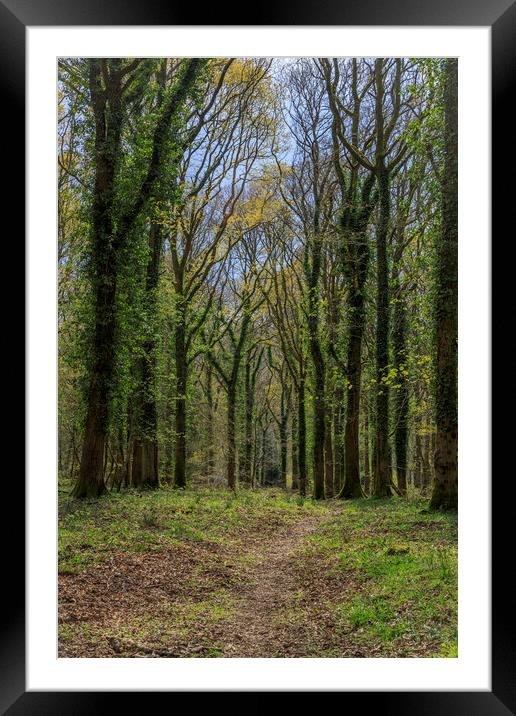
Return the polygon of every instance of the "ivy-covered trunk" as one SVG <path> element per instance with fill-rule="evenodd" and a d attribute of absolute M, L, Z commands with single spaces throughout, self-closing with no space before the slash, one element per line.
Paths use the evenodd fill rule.
<path fill-rule="evenodd" d="M 437 243 L 437 283 L 435 295 L 436 342 L 436 382 L 435 386 L 436 408 L 435 473 L 431 505 L 435 509 L 456 509 L 458 501 L 458 476 L 457 453 L 458 449 L 457 382 L 458 301 L 457 290 L 458 262 L 458 65 L 457 59 L 447 59 L 445 66 L 444 104 L 445 124 L 445 158 L 442 179 L 442 231 Z"/>
<path fill-rule="evenodd" d="M 344 446 L 345 475 L 342 489 L 339 496 L 344 499 L 363 497 L 360 479 L 359 437 L 360 399 L 361 373 L 361 350 L 363 326 L 362 320 L 354 310 L 353 326 L 350 332 L 347 355 L 347 365 L 348 369 L 347 380 L 347 395 L 345 429 Z M 361 325 L 356 325 L 358 320 Z"/>
<path fill-rule="evenodd" d="M 313 478 L 314 482 L 313 493 L 314 499 L 324 499 L 324 453 L 326 421 L 325 398 L 324 361 L 318 338 L 313 337 L 310 342 L 313 361 L 314 379 L 313 412 L 314 433 L 313 440 Z"/>
<path fill-rule="evenodd" d="M 390 213 L 389 177 L 385 168 L 381 165 L 377 177 L 379 189 L 379 215 L 376 235 L 377 251 L 377 314 L 376 337 L 376 417 L 374 485 L 373 493 L 375 497 L 386 497 L 391 496 L 391 462 L 389 440 L 389 387 L 388 383 L 389 361 L 389 293 L 387 241 Z"/>
<path fill-rule="evenodd" d="M 121 58 L 104 59 L 88 59 L 89 75 L 89 87 L 95 127 L 94 162 L 94 186 L 92 200 L 92 256 L 95 315 L 92 362 L 87 402 L 87 412 L 79 478 L 72 493 L 77 497 L 97 496 L 105 492 L 104 469 L 104 457 L 109 425 L 109 415 L 113 386 L 117 322 L 116 305 L 119 254 L 131 235 L 138 218 L 144 213 L 155 190 L 166 155 L 167 139 L 171 124 L 182 108 L 206 61 L 197 57 L 184 61 L 180 78 L 170 95 L 154 127 L 150 159 L 142 182 L 131 205 L 121 216 L 115 202 L 117 172 L 122 149 L 122 131 L 126 117 L 127 99 L 131 94 L 127 89 L 141 60 L 135 60 L 123 68 Z"/>
<path fill-rule="evenodd" d="M 308 296 L 308 321 L 309 347 L 312 360 L 313 380 L 313 478 L 314 482 L 313 491 L 314 499 L 324 499 L 324 455 L 326 416 L 325 393 L 325 365 L 319 333 L 319 283 L 321 267 L 322 238 L 316 234 L 310 242 L 311 256 L 311 261 L 305 258 L 306 268 Z"/>
<path fill-rule="evenodd" d="M 213 422 L 214 418 L 213 391 L 213 369 L 209 361 L 206 366 L 206 389 L 207 411 L 206 434 L 206 468 L 205 466 L 206 475 L 210 476 L 214 474 L 215 467 L 214 438 Z"/>
<path fill-rule="evenodd" d="M 122 111 L 121 80 L 105 71 L 109 79 L 106 87 L 102 86 L 102 60 L 92 58 L 89 62 L 89 87 L 95 124 L 94 166 L 95 172 L 92 207 L 92 254 L 93 284 L 95 300 L 95 317 L 93 347 L 93 358 L 90 374 L 85 428 L 79 475 L 73 491 L 74 497 L 95 497 L 104 493 L 106 489 L 104 478 L 104 455 L 109 425 L 109 411 L 111 400 L 115 353 L 116 315 L 115 307 L 117 288 L 119 239 L 115 238 L 114 215 L 115 181 L 121 149 Z M 120 60 L 111 60 L 116 71 Z"/>
<path fill-rule="evenodd" d="M 229 386 L 227 398 L 227 449 L 228 453 L 227 462 L 227 478 L 228 488 L 232 490 L 236 490 L 236 445 L 235 426 L 236 404 L 236 380 L 234 384 Z"/>
<path fill-rule="evenodd" d="M 364 458 L 363 460 L 364 466 L 363 470 L 364 474 L 364 492 L 367 497 L 370 493 L 371 481 L 370 448 L 370 435 L 369 412 L 369 398 L 366 392 L 367 400 L 364 411 L 364 448 L 363 452 Z"/>
<path fill-rule="evenodd" d="M 343 408 L 344 394 L 340 384 L 335 391 L 335 400 L 333 420 L 334 428 L 334 473 L 335 493 L 338 494 L 342 488 L 344 476 L 344 454 L 343 431 Z"/>
<path fill-rule="evenodd" d="M 282 486 L 286 488 L 287 484 L 287 459 L 288 439 L 287 435 L 288 421 L 288 399 L 287 401 L 285 386 L 283 386 L 281 395 L 280 416 L 280 423 L 279 427 L 280 437 L 280 465 Z"/>
<path fill-rule="evenodd" d="M 306 445 L 306 423 L 305 400 L 305 381 L 302 376 L 299 381 L 298 390 L 298 454 L 299 476 L 299 492 L 302 497 L 306 496 L 307 480 Z"/>
<path fill-rule="evenodd" d="M 143 354 L 139 361 L 138 372 L 140 389 L 137 395 L 138 401 L 138 406 L 136 410 L 138 416 L 135 432 L 133 451 L 132 481 L 135 486 L 155 488 L 159 486 L 158 425 L 155 389 L 156 357 L 156 343 L 153 330 L 157 306 L 157 291 L 159 279 L 159 269 L 162 250 L 162 238 L 161 227 L 154 222 L 149 229 L 149 259 L 147 267 L 146 284 L 146 304 L 147 322 L 150 327 L 150 333 L 142 346 Z"/>
<path fill-rule="evenodd" d="M 175 359 L 176 381 L 175 412 L 175 450 L 174 483 L 175 488 L 186 488 L 186 432 L 187 410 L 187 389 L 188 369 L 186 343 L 186 314 L 184 300 L 178 299 L 175 329 Z"/>
<path fill-rule="evenodd" d="M 406 306 L 405 297 L 400 290 L 398 275 L 396 270 L 393 287 L 396 298 L 394 306 L 392 341 L 393 341 L 393 354 L 394 368 L 396 372 L 396 387 L 394 393 L 394 412 L 395 432 L 394 441 L 397 482 L 398 488 L 402 494 L 406 494 L 407 484 L 407 458 L 408 436 L 408 415 L 409 401 L 407 377 L 406 315 Z"/>
<path fill-rule="evenodd" d="M 344 211 L 341 222 L 341 227 L 343 234 L 342 251 L 348 298 L 347 316 L 348 340 L 346 359 L 346 409 L 344 435 L 344 483 L 339 494 L 340 498 L 349 499 L 363 497 L 360 476 L 360 453 L 359 438 L 362 371 L 362 345 L 366 319 L 365 306 L 365 287 L 369 270 L 370 257 L 369 240 L 367 234 L 367 225 L 375 203 L 371 201 L 371 193 L 375 176 L 371 173 L 365 180 L 359 205 L 355 208 Z"/>
<path fill-rule="evenodd" d="M 253 422 L 254 400 L 254 386 L 251 356 L 247 353 L 245 365 L 245 380 L 244 391 L 245 413 L 244 442 L 244 448 L 240 468 L 240 477 L 243 482 L 250 485 L 252 480 L 252 463 L 253 441 Z"/>
<path fill-rule="evenodd" d="M 333 451 L 332 428 L 332 411 L 327 408 L 326 413 L 325 440 L 325 496 L 328 498 L 332 497 L 334 493 L 334 460 Z"/>
<path fill-rule="evenodd" d="M 294 491 L 299 489 L 299 457 L 298 434 L 298 414 L 297 407 L 294 402 L 294 406 L 291 411 L 292 418 L 291 419 L 291 453 L 292 475 L 291 489 Z"/>

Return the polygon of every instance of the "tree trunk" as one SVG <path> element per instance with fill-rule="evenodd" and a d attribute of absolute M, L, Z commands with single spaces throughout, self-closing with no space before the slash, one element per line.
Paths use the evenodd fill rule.
<path fill-rule="evenodd" d="M 117 246 L 114 239 L 113 208 L 115 193 L 115 178 L 120 150 L 122 119 L 121 90 L 119 82 L 101 89 L 101 60 L 91 59 L 89 63 L 90 92 L 95 121 L 95 172 L 92 209 L 92 246 L 95 304 L 95 319 L 93 353 L 94 357 L 90 378 L 87 411 L 79 477 L 73 491 L 74 497 L 95 497 L 104 493 L 106 489 L 104 478 L 104 454 L 107 437 L 114 367 L 116 322 L 115 307 L 118 271 L 117 260 Z"/>
<path fill-rule="evenodd" d="M 314 365 L 314 374 L 313 419 L 314 423 L 313 452 L 313 472 L 314 486 L 313 493 L 314 499 L 324 499 L 324 454 L 326 415 L 325 405 L 324 364 L 322 354 L 318 340 L 312 340 L 312 353 Z"/>
<path fill-rule="evenodd" d="M 305 251 L 305 274 L 307 282 L 308 324 L 309 348 L 312 360 L 313 410 L 313 457 L 312 461 L 313 471 L 313 499 L 324 499 L 324 456 L 326 413 L 325 398 L 325 364 L 321 346 L 319 331 L 320 291 L 319 287 L 322 263 L 322 238 L 319 234 L 319 216 L 320 206 L 315 206 L 314 234 L 309 241 Z"/>
<path fill-rule="evenodd" d="M 267 429 L 262 428 L 261 453 L 261 458 L 260 473 L 259 482 L 262 487 L 264 485 L 265 477 L 266 450 L 266 437 Z"/>
<path fill-rule="evenodd" d="M 436 326 L 437 359 L 436 364 L 436 420 L 435 477 L 430 507 L 434 509 L 457 509 L 458 495 L 458 468 L 457 461 L 458 439 L 457 396 L 457 359 L 458 315 L 457 279 L 458 261 L 458 142 L 457 136 L 458 102 L 458 63 L 456 59 L 447 59 L 445 67 L 444 105 L 445 123 L 445 157 L 442 178 L 442 229 L 437 246 Z"/>
<path fill-rule="evenodd" d="M 342 389 L 339 385 L 335 391 L 335 401 L 333 423 L 334 421 L 334 459 L 335 463 L 334 467 L 335 479 L 335 491 L 338 495 L 343 487 L 344 475 L 344 447 L 342 430 L 343 420 L 343 404 L 344 398 Z"/>
<path fill-rule="evenodd" d="M 325 495 L 328 499 L 334 495 L 334 460 L 333 451 L 332 428 L 332 411 L 327 408 L 326 413 L 325 440 Z"/>
<path fill-rule="evenodd" d="M 234 491 L 236 490 L 236 448 L 235 425 L 236 403 L 236 384 L 229 386 L 227 401 L 227 448 L 228 452 L 227 465 L 227 476 L 228 488 Z"/>
<path fill-rule="evenodd" d="M 364 205 L 358 218 L 349 217 L 347 221 L 356 221 L 344 235 L 344 261 L 349 295 L 348 302 L 348 328 L 349 334 L 346 360 L 347 376 L 347 393 L 344 444 L 344 483 L 339 498 L 357 498 L 364 497 L 360 480 L 360 462 L 359 439 L 362 361 L 362 344 L 365 325 L 365 286 L 368 274 L 370 254 L 367 233 L 367 223 L 373 207 L 369 202 L 369 194 L 373 179 L 372 175 L 368 180 L 367 188 L 364 193 L 363 201 Z"/>
<path fill-rule="evenodd" d="M 426 424 L 422 444 L 422 482 L 424 487 L 429 487 L 432 483 L 431 453 L 431 439 L 428 426 Z"/>
<path fill-rule="evenodd" d="M 206 367 L 206 375 L 207 385 L 206 392 L 208 415 L 207 415 L 206 438 L 207 443 L 206 456 L 206 475 L 209 476 L 213 475 L 215 469 L 214 448 L 214 444 L 213 421 L 214 417 L 213 412 L 213 369 L 209 361 Z"/>
<path fill-rule="evenodd" d="M 370 451 L 370 445 L 369 447 L 370 439 L 369 412 L 369 400 L 368 398 L 364 412 L 364 491 L 366 496 L 369 496 L 370 492 L 371 478 Z"/>
<path fill-rule="evenodd" d="M 423 484 L 422 475 L 422 466 L 423 464 L 422 449 L 421 422 L 419 419 L 416 424 L 416 428 L 414 444 L 414 486 L 420 490 Z"/>
<path fill-rule="evenodd" d="M 378 175 L 380 213 L 376 237 L 377 245 L 377 315 L 376 338 L 376 415 L 374 497 L 391 497 L 391 464 L 389 442 L 389 387 L 387 383 L 389 360 L 389 292 L 387 246 L 387 238 L 390 210 L 389 182 L 387 172 L 382 167 Z"/>
<path fill-rule="evenodd" d="M 282 388 L 281 400 L 279 434 L 280 432 L 280 460 L 281 478 L 283 487 L 287 488 L 287 461 L 288 439 L 287 435 L 288 421 L 288 402 L 285 396 L 285 389 Z"/>
<path fill-rule="evenodd" d="M 93 283 L 95 302 L 95 319 L 92 368 L 90 374 L 86 422 L 79 477 L 73 492 L 76 497 L 98 496 L 105 491 L 103 460 L 109 424 L 109 412 L 113 387 L 115 357 L 116 317 L 116 301 L 119 254 L 137 219 L 145 209 L 153 194 L 164 159 L 167 133 L 173 120 L 184 103 L 206 61 L 195 57 L 185 62 L 185 70 L 154 128 L 151 157 L 147 170 L 136 199 L 126 213 L 115 221 L 114 210 L 116 194 L 115 180 L 121 152 L 121 137 L 125 116 L 123 102 L 121 58 L 103 59 L 93 58 L 88 60 L 89 70 L 89 86 L 95 126 L 94 184 L 92 205 Z"/>
<path fill-rule="evenodd" d="M 298 453 L 299 475 L 299 492 L 302 497 L 306 496 L 307 480 L 306 447 L 306 423 L 305 400 L 305 383 L 304 378 L 300 378 L 298 388 Z"/>
<path fill-rule="evenodd" d="M 291 452 L 292 476 L 291 489 L 296 492 L 299 488 L 299 460 L 298 437 L 298 412 L 296 408 L 291 411 L 292 418 L 291 421 Z"/>
<path fill-rule="evenodd" d="M 314 499 L 324 499 L 324 455 L 326 416 L 325 399 L 325 366 L 319 338 L 318 317 L 318 303 L 316 295 L 317 283 L 309 288 L 309 315 L 308 319 L 309 343 L 313 366 L 313 477 L 314 482 L 313 493 Z"/>
<path fill-rule="evenodd" d="M 146 487 L 155 488 L 159 486 L 158 425 L 156 399 L 155 393 L 156 349 L 155 340 L 151 332 L 143 346 L 143 355 L 139 361 L 138 374 L 140 381 L 140 388 L 137 394 L 138 405 L 137 409 L 138 419 L 135 429 L 133 460 L 133 484 L 138 487 Z M 156 314 L 157 306 L 157 291 L 159 279 L 159 271 L 162 249 L 162 239 L 161 228 L 158 224 L 152 223 L 149 233 L 149 246 L 150 254 L 147 267 L 146 288 L 146 309 L 148 321 L 151 326 Z"/>
<path fill-rule="evenodd" d="M 252 453 L 253 447 L 253 419 L 254 397 L 254 387 L 252 377 L 251 362 L 249 354 L 246 359 L 245 368 L 245 427 L 243 459 L 240 468 L 240 472 L 241 480 L 247 484 L 251 484 Z"/>
<path fill-rule="evenodd" d="M 376 96 L 375 102 L 376 142 L 375 158 L 379 200 L 379 214 L 376 234 L 377 254 L 377 313 L 376 336 L 376 401 L 374 497 L 391 497 L 391 463 L 389 443 L 389 387 L 387 383 L 389 360 L 389 279 L 387 243 L 390 215 L 390 198 L 389 173 L 385 164 L 385 133 L 383 111 L 384 81 L 383 76 L 384 60 L 378 57 L 375 61 L 375 74 Z"/>
<path fill-rule="evenodd" d="M 397 484 L 401 494 L 406 494 L 407 486 L 407 456 L 408 434 L 408 414 L 409 402 L 407 379 L 405 374 L 406 370 L 407 351 L 406 344 L 406 308 L 405 297 L 401 294 L 397 273 L 394 281 L 397 289 L 397 299 L 394 306 L 393 329 L 393 339 L 394 367 L 396 371 L 396 381 L 397 385 L 394 395 L 394 409 L 395 431 L 394 442 L 396 466 Z"/>
<path fill-rule="evenodd" d="M 361 326 L 357 326 L 355 318 L 350 332 L 347 356 L 348 382 L 345 429 L 345 440 L 344 451 L 345 471 L 344 484 L 339 496 L 346 499 L 363 497 L 360 478 L 359 439 L 360 409 L 361 367 L 361 350 L 363 327 L 363 320 L 359 318 Z M 357 320 L 359 315 L 355 313 Z"/>
<path fill-rule="evenodd" d="M 176 380 L 175 413 L 175 454 L 174 477 L 174 487 L 182 489 L 186 487 L 186 454 L 187 384 L 188 373 L 187 354 L 185 337 L 186 325 L 186 319 L 184 301 L 179 300 L 175 329 L 175 358 Z"/>

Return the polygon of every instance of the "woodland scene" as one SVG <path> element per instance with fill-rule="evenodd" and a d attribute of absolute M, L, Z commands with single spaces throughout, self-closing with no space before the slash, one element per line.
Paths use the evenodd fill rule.
<path fill-rule="evenodd" d="M 458 60 L 424 58 L 64 58 L 59 61 L 57 82 L 58 276 L 59 657 L 268 657 L 457 657 L 457 353 L 458 325 L 457 116 Z"/>

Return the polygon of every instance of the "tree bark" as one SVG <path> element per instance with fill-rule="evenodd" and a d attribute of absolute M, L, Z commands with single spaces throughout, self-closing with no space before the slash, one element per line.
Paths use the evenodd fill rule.
<path fill-rule="evenodd" d="M 314 484 L 313 493 L 314 499 L 324 499 L 324 453 L 325 437 L 326 415 L 325 405 L 324 362 L 318 339 L 311 339 L 311 347 L 314 372 L 313 421 L 314 442 L 313 447 L 313 474 Z"/>
<path fill-rule="evenodd" d="M 376 338 L 376 416 L 374 497 L 391 497 L 391 465 L 389 441 L 389 388 L 387 381 L 389 358 L 389 294 L 387 244 L 387 236 L 390 211 L 389 180 L 386 172 L 381 170 L 378 177 L 380 212 L 376 237 L 377 245 L 377 315 Z"/>
<path fill-rule="evenodd" d="M 236 449 L 235 426 L 236 402 L 236 382 L 229 387 L 227 398 L 227 448 L 228 452 L 227 465 L 227 481 L 229 490 L 236 491 Z"/>
<path fill-rule="evenodd" d="M 343 422 L 343 408 L 344 396 L 342 388 L 338 386 L 335 391 L 334 421 L 334 459 L 335 463 L 334 467 L 335 479 L 335 491 L 338 495 L 343 486 L 344 476 L 344 453 L 343 432 L 342 428 Z"/>
<path fill-rule="evenodd" d="M 175 327 L 175 359 L 176 381 L 175 412 L 175 454 L 174 477 L 174 487 L 183 489 L 186 487 L 186 438 L 187 416 L 187 398 L 188 366 L 186 344 L 186 319 L 184 302 L 179 298 Z"/>
<path fill-rule="evenodd" d="M 299 492 L 302 497 L 306 496 L 307 480 L 306 445 L 306 423 L 305 400 L 305 383 L 304 378 L 300 378 L 298 388 L 298 451 L 299 473 Z"/>
<path fill-rule="evenodd" d="M 364 491 L 366 496 L 369 496 L 370 492 L 371 478 L 370 451 L 370 445 L 369 447 L 370 439 L 369 412 L 369 399 L 367 401 L 364 412 L 364 485 Z"/>
<path fill-rule="evenodd" d="M 332 428 L 332 411 L 327 408 L 326 413 L 325 440 L 325 495 L 328 499 L 334 495 L 334 458 L 333 451 Z"/>
<path fill-rule="evenodd" d="M 123 123 L 121 87 L 120 79 L 113 79 L 102 89 L 101 70 L 102 59 L 89 59 L 89 85 L 95 123 L 95 145 L 94 154 L 95 174 L 92 207 L 92 237 L 93 277 L 95 300 L 95 318 L 93 352 L 94 358 L 91 370 L 84 438 L 79 475 L 73 491 L 74 497 L 98 497 L 106 491 L 104 476 L 104 454 L 109 424 L 109 409 L 111 401 L 115 351 L 115 335 L 116 327 L 115 304 L 118 268 L 117 263 L 118 246 L 115 237 L 113 218 L 116 173 L 119 161 L 121 132 Z M 119 66 L 114 63 L 113 70 Z"/>
<path fill-rule="evenodd" d="M 296 405 L 291 412 L 292 416 L 291 425 L 291 452 L 292 474 L 291 490 L 295 491 L 299 490 L 299 448 L 298 439 L 299 441 L 298 432 L 298 410 Z"/>
<path fill-rule="evenodd" d="M 215 469 L 214 448 L 214 444 L 213 421 L 214 417 L 213 412 L 213 369 L 209 361 L 206 367 L 206 382 L 207 380 L 206 394 L 208 414 L 207 416 L 206 437 L 207 446 L 206 451 L 206 472 L 207 476 L 213 475 Z"/>
<path fill-rule="evenodd" d="M 458 299 L 457 292 L 458 250 L 458 65 L 457 59 L 447 59 L 445 66 L 444 106 L 445 122 L 445 150 L 444 171 L 442 175 L 442 230 L 437 245 L 437 277 L 435 314 L 436 320 L 437 368 L 436 393 L 435 477 L 430 505 L 432 509 L 457 509 L 458 495 L 458 476 L 457 453 L 458 449 L 457 384 Z"/>
<path fill-rule="evenodd" d="M 319 333 L 319 307 L 318 303 L 319 293 L 319 281 L 321 266 L 321 259 L 322 241 L 321 237 L 317 236 L 312 239 L 312 252 L 313 256 L 310 268 L 308 272 L 308 320 L 309 348 L 312 359 L 313 379 L 313 474 L 314 483 L 313 492 L 314 499 L 324 499 L 324 454 L 326 415 L 325 396 L 325 364 L 322 352 Z"/>
<path fill-rule="evenodd" d="M 375 168 L 378 187 L 379 203 L 379 214 L 376 234 L 377 254 L 377 313 L 376 336 L 376 378 L 375 467 L 373 493 L 375 497 L 391 497 L 391 462 L 389 442 L 389 388 L 387 381 L 389 358 L 389 279 L 387 243 L 390 215 L 390 197 L 389 172 L 385 163 L 385 133 L 383 109 L 384 85 L 383 74 L 384 60 L 378 57 L 375 61 L 375 74 L 376 96 L 375 106 L 376 138 Z"/>
<path fill-rule="evenodd" d="M 363 321 L 357 331 L 356 321 L 355 326 L 350 329 L 349 343 L 347 355 L 348 382 L 345 429 L 345 443 L 344 450 L 345 472 L 344 484 L 340 493 L 339 498 L 359 498 L 363 496 L 360 479 L 359 438 L 361 366 L 361 348 L 363 328 Z"/>
<path fill-rule="evenodd" d="M 286 488 L 287 484 L 287 461 L 288 439 L 287 435 L 288 421 L 288 401 L 285 395 L 285 387 L 282 386 L 280 413 L 280 423 L 279 427 L 280 439 L 280 460 L 281 478 L 283 487 Z"/>
<path fill-rule="evenodd" d="M 156 350 L 155 340 L 151 333 L 143 343 L 143 355 L 139 361 L 138 372 L 140 380 L 140 389 L 137 394 L 138 404 L 137 411 L 138 419 L 136 424 L 133 451 L 133 484 L 138 487 L 145 487 L 154 488 L 159 487 L 158 425 L 156 398 L 155 394 Z M 146 311 L 151 325 L 157 309 L 157 291 L 159 279 L 159 271 L 162 249 L 162 237 L 161 228 L 158 224 L 152 223 L 149 234 L 149 248 L 150 254 L 147 267 L 146 288 Z"/>
<path fill-rule="evenodd" d="M 365 286 L 369 272 L 370 254 L 367 227 L 374 205 L 370 198 L 375 176 L 371 173 L 364 182 L 360 205 L 353 210 L 349 209 L 345 210 L 341 219 L 341 229 L 343 233 L 343 266 L 347 280 L 348 294 L 348 345 L 346 357 L 346 382 L 347 392 L 344 440 L 344 483 L 338 497 L 346 499 L 361 498 L 363 494 L 360 479 L 360 456 L 359 439 L 362 363 L 362 346 L 366 315 L 365 310 Z"/>
<path fill-rule="evenodd" d="M 395 431 L 394 442 L 396 466 L 397 486 L 402 494 L 406 494 L 407 486 L 407 457 L 408 435 L 408 415 L 409 401 L 407 379 L 405 374 L 407 357 L 406 334 L 406 305 L 405 298 L 400 289 L 398 276 L 396 271 L 394 284 L 396 299 L 394 306 L 393 327 L 393 349 L 394 367 L 396 371 L 396 381 L 397 385 L 394 395 L 394 409 Z"/>
<path fill-rule="evenodd" d="M 93 360 L 90 376 L 86 422 L 79 477 L 73 491 L 75 497 L 92 497 L 101 495 L 106 490 L 103 467 L 103 459 L 109 425 L 109 412 L 113 388 L 115 356 L 115 340 L 117 324 L 116 303 L 119 253 L 136 222 L 152 196 L 163 165 L 167 132 L 174 118 L 182 107 L 206 60 L 195 58 L 185 62 L 185 70 L 158 120 L 153 134 L 151 158 L 137 197 L 126 213 L 114 221 L 115 183 L 121 149 L 121 134 L 125 118 L 124 114 L 121 63 L 120 57 L 106 60 L 89 59 L 89 85 L 95 124 L 95 174 L 92 207 L 92 231 L 95 308 L 95 321 L 93 347 Z"/>

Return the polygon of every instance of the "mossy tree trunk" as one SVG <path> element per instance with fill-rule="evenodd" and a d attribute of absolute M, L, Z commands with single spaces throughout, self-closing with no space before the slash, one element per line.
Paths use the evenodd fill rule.
<path fill-rule="evenodd" d="M 375 168 L 378 187 L 379 205 L 378 220 L 376 232 L 376 270 L 377 274 L 376 319 L 376 399 L 375 434 L 374 477 L 373 493 L 375 497 L 391 497 L 391 460 L 389 440 L 389 387 L 388 382 L 389 360 L 389 271 L 387 244 L 390 216 L 390 189 L 389 172 L 385 164 L 386 142 L 384 120 L 384 60 L 378 57 L 375 61 L 375 81 L 376 91 L 375 112 L 376 134 Z"/>
<path fill-rule="evenodd" d="M 335 492 L 338 494 L 342 488 L 344 475 L 344 446 L 343 439 L 344 395 L 342 387 L 338 385 L 335 390 L 335 400 L 333 421 L 334 427 L 334 458 Z"/>
<path fill-rule="evenodd" d="M 409 409 L 409 395 L 407 379 L 407 319 L 406 296 L 400 284 L 398 265 L 401 259 L 401 250 L 395 255 L 395 265 L 393 275 L 393 289 L 394 303 L 392 336 L 393 350 L 393 362 L 396 373 L 396 388 L 394 392 L 394 420 L 395 424 L 394 445 L 396 466 L 397 484 L 398 488 L 402 494 L 406 494 L 407 486 L 408 415 Z M 397 243 L 397 249 L 401 249 L 403 244 L 403 237 L 402 232 L 398 232 Z"/>
<path fill-rule="evenodd" d="M 339 498 L 363 497 L 360 479 L 359 441 L 362 352 L 362 344 L 365 322 L 365 285 L 368 275 L 370 252 L 367 232 L 369 220 L 377 198 L 372 196 L 376 175 L 373 166 L 364 159 L 364 153 L 359 150 L 362 95 L 359 90 L 357 61 L 353 60 L 350 92 L 351 98 L 350 107 L 344 108 L 338 96 L 339 80 L 335 65 L 328 60 L 322 60 L 321 65 L 324 75 L 333 122 L 332 127 L 333 161 L 342 199 L 342 207 L 339 222 L 341 261 L 348 294 L 347 330 L 348 334 L 346 361 L 341 367 L 346 383 L 346 408 L 344 434 L 344 480 Z M 342 164 L 341 155 L 345 150 L 349 159 L 347 168 Z M 364 178 L 360 171 L 361 166 L 368 171 Z M 350 142 L 345 138 L 350 131 Z"/>
<path fill-rule="evenodd" d="M 294 400 L 291 409 L 291 454 L 292 476 L 292 480 L 291 487 L 293 491 L 299 490 L 299 455 L 298 432 L 298 410 Z"/>
<path fill-rule="evenodd" d="M 308 307 L 308 319 L 309 349 L 312 360 L 313 408 L 313 454 L 312 459 L 314 484 L 313 489 L 314 499 L 324 499 L 324 475 L 325 471 L 324 454 L 326 423 L 325 383 L 325 364 L 319 332 L 319 286 L 321 271 L 322 247 L 322 237 L 316 233 L 311 239 L 306 250 L 305 267 L 305 273 L 307 281 Z"/>
<path fill-rule="evenodd" d="M 457 381 L 458 300 L 457 289 L 458 255 L 458 60 L 448 58 L 445 62 L 444 106 L 445 124 L 445 146 L 444 169 L 442 176 L 442 230 L 437 242 L 437 276 L 435 298 L 436 342 L 436 373 L 435 394 L 436 408 L 435 475 L 430 506 L 434 509 L 456 509 L 458 500 L 458 473 L 457 454 L 458 448 Z"/>
<path fill-rule="evenodd" d="M 325 495 L 328 499 L 334 495 L 334 458 L 332 433 L 333 427 L 333 412 L 327 405 L 326 414 L 325 441 Z"/>
<path fill-rule="evenodd" d="M 114 215 L 115 181 L 121 150 L 121 134 L 123 122 L 122 82 L 119 71 L 120 60 L 105 61 L 97 59 L 89 59 L 89 88 L 95 124 L 94 164 L 95 174 L 92 207 L 92 238 L 93 278 L 95 298 L 95 320 L 92 364 L 88 394 L 87 411 L 79 475 L 73 491 L 75 497 L 95 497 L 104 493 L 106 489 L 104 478 L 104 455 L 109 425 L 109 411 L 111 399 L 115 351 L 116 318 L 115 311 L 118 271 L 117 263 L 121 237 L 115 236 Z"/>
<path fill-rule="evenodd" d="M 175 399 L 175 449 L 174 484 L 175 488 L 186 488 L 186 440 L 187 416 L 188 360 L 186 342 L 186 313 L 184 299 L 180 295 L 176 297 L 175 349 L 176 394 Z"/>
<path fill-rule="evenodd" d="M 345 210 L 341 220 L 341 226 L 343 233 L 343 262 L 348 290 L 348 345 L 346 357 L 346 412 L 344 438 L 344 483 L 338 497 L 347 499 L 364 497 L 360 480 L 360 453 L 359 436 L 362 371 L 362 344 L 366 318 L 365 307 L 365 287 L 369 270 L 370 257 L 369 240 L 367 234 L 367 228 L 370 216 L 374 207 L 374 201 L 371 196 L 375 176 L 371 173 L 365 180 L 359 204 L 355 198 L 355 210 Z"/>
<path fill-rule="evenodd" d="M 143 354 L 138 362 L 137 371 L 139 378 L 138 405 L 138 417 L 133 446 L 133 465 L 132 478 L 134 486 L 154 488 L 159 487 L 158 423 L 155 388 L 156 358 L 156 346 L 152 331 L 143 344 Z M 146 287 L 146 310 L 151 326 L 157 310 L 157 293 L 159 278 L 159 270 L 163 245 L 161 227 L 154 222 L 149 229 L 149 261 L 147 266 Z"/>
<path fill-rule="evenodd" d="M 147 207 L 156 187 L 166 154 L 167 134 L 173 120 L 177 116 L 206 61 L 194 58 L 184 62 L 181 74 L 158 119 L 153 133 L 151 157 L 144 178 L 134 201 L 122 216 L 115 216 L 115 201 L 118 167 L 122 149 L 121 140 L 127 112 L 126 98 L 142 60 L 136 59 L 125 65 L 120 58 L 106 59 L 89 59 L 89 87 L 95 127 L 94 158 L 94 185 L 92 205 L 92 256 L 95 303 L 95 322 L 93 344 L 93 356 L 87 401 L 87 413 L 80 471 L 73 493 L 77 497 L 97 496 L 105 492 L 104 471 L 104 455 L 109 426 L 109 415 L 113 386 L 117 322 L 116 303 L 120 251 L 125 246 L 137 220 Z"/>

